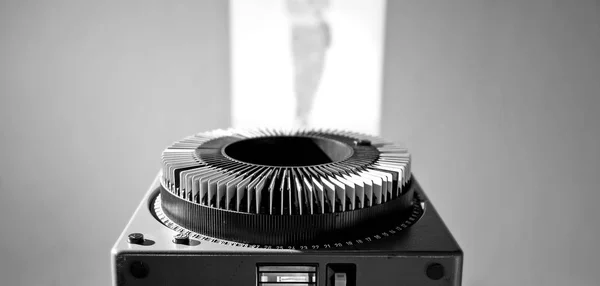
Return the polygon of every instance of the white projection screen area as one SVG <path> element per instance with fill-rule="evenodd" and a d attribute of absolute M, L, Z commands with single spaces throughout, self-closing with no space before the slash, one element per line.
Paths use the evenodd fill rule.
<path fill-rule="evenodd" d="M 262 126 L 284 128 L 296 128 L 300 127 L 350 129 L 371 134 L 379 134 L 380 122 L 383 49 L 384 45 L 385 0 L 230 0 L 230 8 L 232 125 L 237 128 Z"/>

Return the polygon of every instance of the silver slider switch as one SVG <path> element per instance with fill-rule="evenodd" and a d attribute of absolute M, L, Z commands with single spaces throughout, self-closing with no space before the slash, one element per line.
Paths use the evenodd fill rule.
<path fill-rule="evenodd" d="M 334 286 L 346 286 L 347 284 L 347 277 L 346 273 L 335 273 L 334 276 Z"/>

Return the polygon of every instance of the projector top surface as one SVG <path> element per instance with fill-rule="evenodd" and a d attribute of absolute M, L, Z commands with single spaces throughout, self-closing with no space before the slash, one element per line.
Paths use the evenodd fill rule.
<path fill-rule="evenodd" d="M 180 254 L 184 253 L 195 254 L 229 254 L 233 255 L 247 253 L 274 255 L 280 254 L 311 255 L 351 255 L 360 253 L 378 256 L 401 255 L 409 253 L 423 253 L 423 255 L 461 254 L 462 250 L 445 225 L 435 209 L 414 178 L 413 186 L 426 207 L 423 214 L 416 223 L 406 229 L 386 236 L 379 232 L 379 240 L 373 235 L 366 236 L 362 239 L 362 243 L 357 243 L 355 238 L 350 246 L 343 240 L 329 243 L 328 248 L 323 244 L 318 244 L 318 250 L 309 244 L 306 249 L 295 248 L 291 249 L 285 247 L 279 250 L 276 245 L 269 249 L 260 247 L 254 248 L 230 242 L 223 243 L 222 239 L 212 243 L 211 240 L 193 239 L 190 246 L 173 244 L 173 236 L 178 232 L 165 226 L 152 215 L 152 199 L 161 187 L 158 174 L 154 181 L 126 227 L 113 247 L 113 255 L 129 253 L 130 254 L 167 253 Z M 127 238 L 130 233 L 142 233 L 147 241 L 144 245 L 133 244 L 129 243 Z"/>

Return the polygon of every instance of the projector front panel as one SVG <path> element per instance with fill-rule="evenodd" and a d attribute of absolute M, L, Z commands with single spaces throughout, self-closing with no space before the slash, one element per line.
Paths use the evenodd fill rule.
<path fill-rule="evenodd" d="M 347 285 L 376 285 L 380 286 L 415 285 L 460 285 L 461 254 L 417 254 L 388 256 L 351 255 L 329 254 L 325 253 L 278 255 L 236 255 L 232 254 L 210 255 L 137 254 L 135 254 L 122 254 L 117 259 L 116 285 L 237 285 L 241 286 L 268 285 L 304 285 L 331 286 L 336 285 L 332 274 L 338 269 L 338 274 L 344 274 Z M 303 267 L 316 267 L 316 281 L 306 280 L 301 276 L 296 280 L 289 273 L 280 275 L 279 283 L 261 283 L 259 272 L 260 266 L 284 266 L 282 270 L 292 266 Z"/>

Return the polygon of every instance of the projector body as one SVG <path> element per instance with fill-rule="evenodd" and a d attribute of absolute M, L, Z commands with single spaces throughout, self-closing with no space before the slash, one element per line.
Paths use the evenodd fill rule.
<path fill-rule="evenodd" d="M 180 232 L 177 225 L 165 225 L 156 211 L 156 198 L 162 187 L 159 173 L 113 248 L 111 254 L 113 285 L 275 285 L 360 286 L 375 285 L 379 286 L 438 285 L 461 285 L 463 252 L 413 176 L 411 184 L 420 206 L 413 214 L 414 222 L 408 227 L 403 220 L 399 220 L 396 227 L 358 239 L 321 244 L 298 246 L 269 246 L 251 245 L 216 239 L 200 235 L 191 235 L 186 243 L 179 243 L 174 236 Z M 143 234 L 143 242 L 133 243 L 130 234 Z M 269 278 L 278 279 L 276 283 L 262 283 Z"/>

